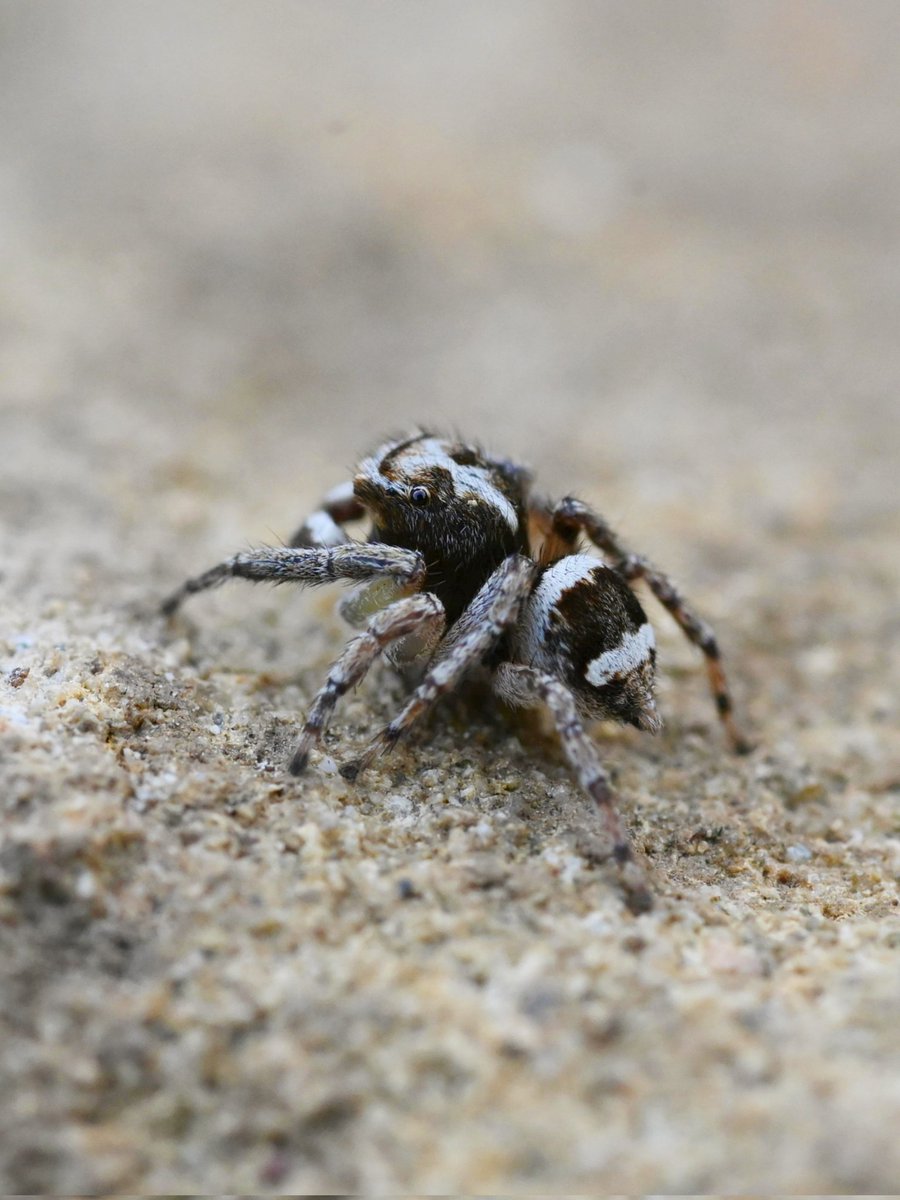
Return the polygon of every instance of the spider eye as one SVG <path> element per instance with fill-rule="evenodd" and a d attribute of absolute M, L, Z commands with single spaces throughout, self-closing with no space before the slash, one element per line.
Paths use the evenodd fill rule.
<path fill-rule="evenodd" d="M 412 503 L 418 506 L 423 506 L 429 502 L 430 496 L 428 489 L 423 486 L 418 485 L 411 488 L 409 492 L 409 498 Z"/>

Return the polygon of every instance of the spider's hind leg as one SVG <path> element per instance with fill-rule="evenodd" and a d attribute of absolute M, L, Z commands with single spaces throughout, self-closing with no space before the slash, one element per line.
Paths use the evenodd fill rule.
<path fill-rule="evenodd" d="M 568 497 L 558 504 L 552 515 L 553 530 L 562 538 L 574 540 L 581 531 L 611 559 L 611 565 L 628 581 L 644 580 L 660 603 L 668 610 L 684 634 L 704 655 L 709 683 L 719 717 L 733 750 L 740 754 L 748 753 L 754 747 L 740 732 L 733 718 L 733 702 L 721 659 L 718 643 L 712 628 L 693 612 L 667 575 L 657 569 L 646 558 L 628 552 L 604 519 L 578 500 Z"/>
<path fill-rule="evenodd" d="M 722 663 L 718 641 L 710 625 L 693 613 L 667 576 L 660 572 L 641 556 L 627 555 L 617 567 L 628 581 L 643 579 L 659 601 L 671 614 L 687 638 L 700 649 L 704 656 L 709 684 L 718 715 L 734 752 L 738 754 L 746 754 L 752 751 L 753 745 L 739 730 L 733 717 L 733 700 Z"/>
<path fill-rule="evenodd" d="M 618 812 L 609 780 L 600 762 L 597 752 L 578 715 L 574 696 L 562 682 L 551 675 L 520 664 L 503 663 L 498 668 L 494 678 L 495 690 L 502 699 L 515 706 L 531 707 L 542 703 L 547 705 L 554 719 L 564 751 L 581 787 L 597 803 L 612 844 L 612 856 L 618 868 L 627 906 L 635 915 L 648 911 L 653 907 L 652 891 L 647 877 L 634 853 L 631 840 Z"/>

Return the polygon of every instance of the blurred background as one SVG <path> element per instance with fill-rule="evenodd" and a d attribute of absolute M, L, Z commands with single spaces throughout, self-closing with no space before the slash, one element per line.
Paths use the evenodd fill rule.
<path fill-rule="evenodd" d="M 900 122 L 897 118 L 900 12 L 894 0 L 756 2 L 544 0 L 396 0 L 376 5 L 340 0 L 136 0 L 46 5 L 7 0 L 0 13 L 0 321 L 4 506 L 21 532 L 51 525 L 58 541 L 86 537 L 103 559 L 140 533 L 146 557 L 150 525 L 229 549 L 235 538 L 284 533 L 374 440 L 418 422 L 450 426 L 536 465 L 550 491 L 576 489 L 646 539 L 663 505 L 689 527 L 697 515 L 719 546 L 747 529 L 882 523 L 896 507 L 896 385 L 900 371 Z"/>

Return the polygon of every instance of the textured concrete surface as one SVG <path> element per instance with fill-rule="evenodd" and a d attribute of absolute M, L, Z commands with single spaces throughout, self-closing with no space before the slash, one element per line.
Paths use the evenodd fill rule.
<path fill-rule="evenodd" d="M 900 1175 L 898 472 L 900 125 L 896 118 L 900 12 L 895 3 L 318 3 L 7 4 L 0 15 L 0 506 L 0 994 L 0 1174 L 6 1191 L 892 1192 Z M 444 706 L 425 731 L 353 789 L 334 766 L 402 701 L 400 681 L 377 671 L 339 710 L 326 751 L 303 782 L 283 770 L 303 709 L 346 635 L 333 613 L 335 596 L 238 586 L 196 600 L 172 629 L 154 617 L 154 603 L 185 575 L 246 544 L 284 536 L 373 440 L 419 420 L 452 426 L 533 463 L 549 492 L 579 492 L 673 575 L 720 633 L 743 722 L 759 745 L 746 760 L 725 752 L 696 657 L 660 613 L 662 735 L 600 727 L 595 735 L 658 888 L 657 910 L 636 919 L 622 907 L 594 814 L 576 788 L 547 725 L 494 710 L 476 690 Z"/>

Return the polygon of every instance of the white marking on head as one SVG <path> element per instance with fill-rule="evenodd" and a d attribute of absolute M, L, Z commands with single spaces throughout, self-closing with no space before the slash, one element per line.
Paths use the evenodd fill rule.
<path fill-rule="evenodd" d="M 625 676 L 639 667 L 650 658 L 651 652 L 655 646 L 655 639 L 652 627 L 649 623 L 644 623 L 637 631 L 625 634 L 618 646 L 603 653 L 588 663 L 585 673 L 586 680 L 595 687 L 600 687 L 617 677 Z"/>
<path fill-rule="evenodd" d="M 370 456 L 361 461 L 357 469 L 357 473 L 378 486 L 389 492 L 395 485 L 380 471 L 381 464 L 388 455 L 409 439 L 403 438 L 382 445 Z"/>
<path fill-rule="evenodd" d="M 398 455 L 395 463 L 403 472 L 412 474 L 438 467 L 449 473 L 457 496 L 462 499 L 470 496 L 474 503 L 483 503 L 498 511 L 514 533 L 518 530 L 519 522 L 515 509 L 505 495 L 491 481 L 489 469 L 470 465 L 461 467 L 447 452 L 447 444 L 436 438 L 423 438 Z M 380 474 L 379 467 L 385 456 L 403 442 L 394 442 L 381 447 L 375 455 L 360 464 L 360 472 L 387 490 L 397 486 Z"/>
<path fill-rule="evenodd" d="M 359 475 L 381 487 L 390 488 L 390 482 L 381 474 L 380 465 L 385 457 L 398 443 L 388 443 L 378 448 L 374 454 L 362 460 L 359 464 L 357 470 Z"/>
<path fill-rule="evenodd" d="M 518 529 L 519 521 L 513 506 L 500 490 L 490 482 L 489 474 L 485 469 L 471 466 L 460 466 L 449 460 L 452 464 L 451 470 L 457 495 L 463 497 L 469 496 L 499 511 L 514 534 Z"/>

